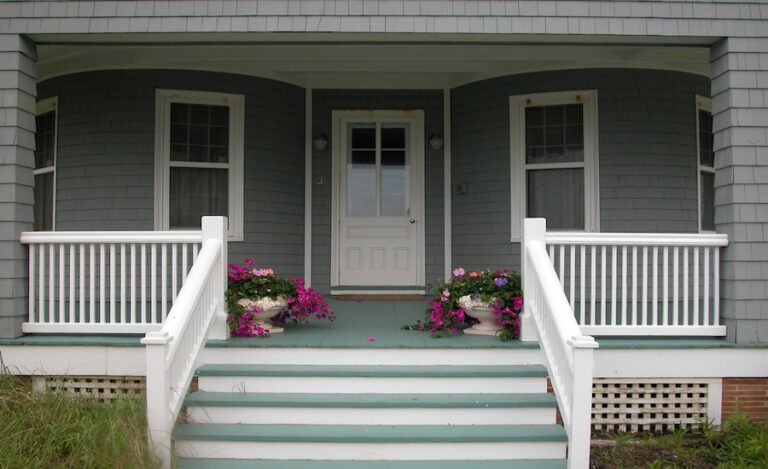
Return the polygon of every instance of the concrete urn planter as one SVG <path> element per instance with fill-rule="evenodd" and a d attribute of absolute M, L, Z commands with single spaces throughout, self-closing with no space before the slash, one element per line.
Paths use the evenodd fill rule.
<path fill-rule="evenodd" d="M 240 304 L 250 311 L 253 306 L 259 307 L 259 313 L 253 313 L 254 323 L 254 327 L 260 327 L 271 334 L 281 333 L 284 332 L 284 328 L 272 324 L 267 321 L 278 314 L 286 308 L 287 301 L 283 296 L 276 299 L 267 298 L 258 298 L 254 300 L 248 299 L 239 300 Z"/>
<path fill-rule="evenodd" d="M 474 299 L 470 294 L 459 298 L 458 303 L 465 310 L 465 314 L 476 319 L 480 322 L 464 330 L 463 333 L 473 335 L 484 335 L 495 336 L 503 329 L 502 325 L 493 323 L 495 318 L 492 314 L 492 308 L 491 303 L 482 301 L 479 299 Z"/>

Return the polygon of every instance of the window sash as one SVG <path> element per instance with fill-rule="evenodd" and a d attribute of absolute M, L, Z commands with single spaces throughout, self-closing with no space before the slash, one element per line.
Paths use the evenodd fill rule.
<path fill-rule="evenodd" d="M 714 184 L 708 197 L 706 197 L 704 183 L 705 175 L 710 174 L 714 175 L 715 171 L 714 164 L 714 147 L 713 143 L 714 137 L 712 126 L 711 99 L 703 96 L 696 96 L 695 118 L 696 120 L 696 155 L 697 167 L 698 223 L 700 232 L 715 232 L 714 219 L 714 195 L 715 191 Z M 712 155 L 712 165 L 702 164 L 702 144 L 703 133 L 707 133 L 710 140 L 708 145 Z M 710 122 L 706 123 L 701 122 L 702 115 L 709 115 Z M 705 203 L 709 204 L 711 201 L 711 206 L 705 207 Z M 710 218 L 707 212 L 712 214 Z M 711 217 L 711 224 L 708 222 Z"/>
<path fill-rule="evenodd" d="M 47 141 L 51 147 L 45 149 L 50 155 L 49 165 L 35 168 L 33 174 L 35 180 L 33 229 L 37 231 L 50 231 L 55 230 L 56 220 L 56 180 L 58 124 L 58 97 L 54 96 L 37 102 L 36 108 L 36 129 L 40 128 L 39 118 L 52 114 L 52 125 L 48 132 Z M 38 185 L 43 180 L 50 181 L 45 184 L 45 195 L 40 192 Z M 38 156 L 36 148 L 35 155 L 35 165 L 37 165 Z M 36 134 L 36 145 L 39 136 Z"/>

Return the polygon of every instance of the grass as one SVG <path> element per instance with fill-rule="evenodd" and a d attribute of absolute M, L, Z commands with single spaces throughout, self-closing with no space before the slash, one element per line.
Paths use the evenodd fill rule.
<path fill-rule="evenodd" d="M 613 446 L 593 448 L 591 467 L 595 469 L 634 469 L 638 468 L 657 469 L 761 469 L 768 468 L 768 423 L 758 423 L 741 414 L 728 419 L 720 428 L 705 424 L 695 429 L 678 431 L 667 435 L 658 435 L 634 436 L 626 434 L 613 435 Z"/>
<path fill-rule="evenodd" d="M 92 398 L 69 396 L 63 393 L 43 392 L 32 392 L 30 383 L 7 374 L 0 374 L 0 468 L 142 468 L 154 468 L 158 466 L 147 445 L 145 412 L 143 400 L 125 398 L 105 403 Z"/>

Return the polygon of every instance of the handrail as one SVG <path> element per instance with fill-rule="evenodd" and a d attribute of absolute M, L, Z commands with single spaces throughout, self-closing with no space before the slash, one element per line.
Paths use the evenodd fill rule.
<path fill-rule="evenodd" d="M 199 356 L 207 338 L 227 338 L 224 292 L 226 285 L 226 220 L 222 217 L 203 217 L 203 244 L 196 260 L 161 330 L 147 333 L 141 342 L 146 346 L 147 411 L 150 442 L 164 469 L 171 466 L 171 434 L 192 379 Z"/>
<path fill-rule="evenodd" d="M 708 233 L 697 234 L 683 233 L 594 233 L 572 232 L 547 232 L 545 239 L 547 245 L 554 244 L 589 245 L 599 245 L 611 246 L 615 245 L 628 246 L 678 246 L 682 247 L 709 246 L 728 246 L 728 235 Z"/>
<path fill-rule="evenodd" d="M 201 231 L 35 231 L 35 232 L 22 232 L 20 239 L 21 244 L 60 243 L 186 243 L 199 243 L 201 239 Z"/>
<path fill-rule="evenodd" d="M 545 358 L 545 363 L 559 406 L 564 425 L 569 438 L 568 465 L 569 469 L 585 469 L 589 467 L 592 385 L 593 351 L 599 346 L 592 337 L 583 335 L 571 311 L 570 306 L 550 261 L 545 246 L 546 227 L 544 219 L 526 219 L 524 223 L 523 254 L 523 276 L 525 299 L 525 311 L 523 317 L 522 340 L 537 340 Z"/>

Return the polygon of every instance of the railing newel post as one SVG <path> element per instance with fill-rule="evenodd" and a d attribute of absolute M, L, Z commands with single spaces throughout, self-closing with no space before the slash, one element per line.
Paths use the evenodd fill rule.
<path fill-rule="evenodd" d="M 527 243 L 535 241 L 539 241 L 546 244 L 546 220 L 542 218 L 531 219 L 527 218 L 523 220 L 523 234 L 520 251 L 521 259 L 521 264 L 522 286 L 524 298 L 524 303 L 523 311 L 520 318 L 520 339 L 523 341 L 537 341 L 538 337 L 530 309 L 527 304 L 531 299 L 530 294 L 534 291 L 533 280 L 527 273 L 531 271 L 530 261 L 527 254 Z"/>
<path fill-rule="evenodd" d="M 146 346 L 146 392 L 148 397 L 147 402 L 147 413 L 148 435 L 149 442 L 163 469 L 171 469 L 171 434 L 172 428 L 170 406 L 168 391 L 169 385 L 166 372 L 168 347 L 172 338 L 165 332 L 156 331 L 148 333 L 140 342 Z"/>
<path fill-rule="evenodd" d="M 225 340 L 229 338 L 229 329 L 227 323 L 227 311 L 226 307 L 225 294 L 227 283 L 227 269 L 228 261 L 227 238 L 227 217 L 202 217 L 202 243 L 205 244 L 207 240 L 216 240 L 220 242 L 220 254 L 213 272 L 220 277 L 220 281 L 213 283 L 215 291 L 212 293 L 218 302 L 208 338 L 215 340 Z"/>

